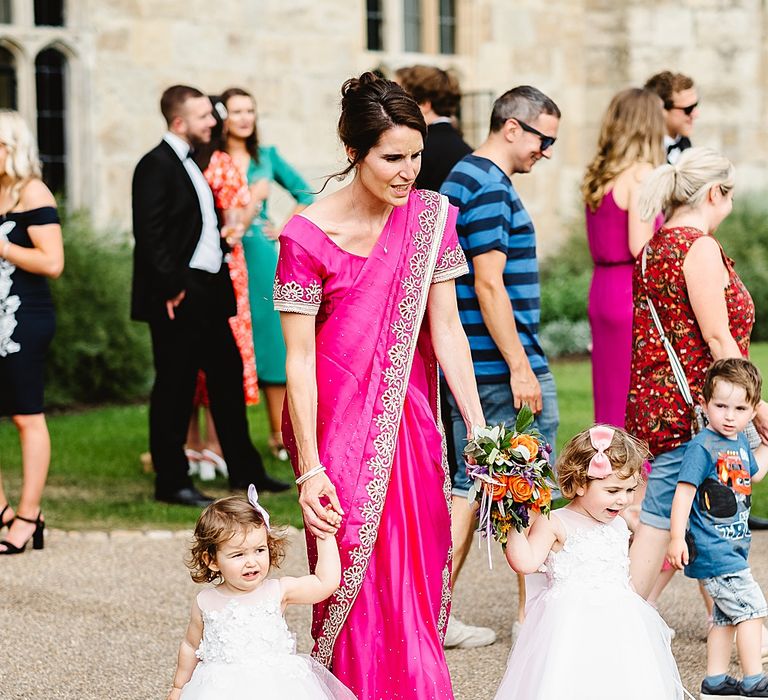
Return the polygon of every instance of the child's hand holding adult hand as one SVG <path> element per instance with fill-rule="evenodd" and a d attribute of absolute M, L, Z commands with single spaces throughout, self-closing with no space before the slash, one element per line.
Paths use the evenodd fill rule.
<path fill-rule="evenodd" d="M 684 538 L 674 537 L 673 536 L 668 547 L 667 560 L 675 569 L 682 570 L 689 561 L 689 556 L 688 547 Z"/>
<path fill-rule="evenodd" d="M 335 487 L 325 473 L 319 473 L 300 485 L 299 503 L 302 509 L 306 526 L 314 536 L 323 539 L 328 535 L 334 535 L 344 513 L 337 496 Z M 322 501 L 326 500 L 331 507 L 329 510 Z"/>
<path fill-rule="evenodd" d="M 342 520 L 342 516 L 336 512 L 333 506 L 329 502 L 325 507 L 326 511 L 325 516 L 327 522 L 338 530 L 341 524 Z"/>

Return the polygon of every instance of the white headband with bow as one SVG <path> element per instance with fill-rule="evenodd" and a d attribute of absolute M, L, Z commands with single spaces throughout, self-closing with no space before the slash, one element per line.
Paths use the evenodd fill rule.
<path fill-rule="evenodd" d="M 259 504 L 257 491 L 254 485 L 250 484 L 248 489 L 247 496 L 249 502 L 256 512 L 258 512 L 263 518 L 267 531 L 271 531 L 270 522 L 270 517 L 266 509 Z"/>

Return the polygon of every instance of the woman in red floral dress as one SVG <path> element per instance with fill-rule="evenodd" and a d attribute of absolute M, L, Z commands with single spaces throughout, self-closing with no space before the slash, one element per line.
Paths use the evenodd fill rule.
<path fill-rule="evenodd" d="M 215 205 L 225 218 L 222 235 L 226 235 L 231 251 L 227 257 L 237 305 L 237 314 L 229 320 L 243 363 L 244 392 L 247 406 L 257 404 L 259 400 L 259 392 L 248 295 L 248 275 L 243 249 L 240 240 L 254 213 L 252 197 L 245 178 L 229 154 L 222 150 L 205 151 L 201 149 L 195 158 L 213 192 Z M 187 441 L 187 457 L 193 472 L 197 470 L 202 478 L 213 478 L 217 468 L 226 476 L 226 466 L 221 456 L 221 450 L 208 404 L 204 373 L 200 371 L 198 378 L 194 409 Z M 212 135 L 211 146 L 220 143 L 224 116 L 214 109 L 217 124 Z M 206 439 L 202 439 L 199 428 L 199 417 L 197 407 L 203 405 L 206 409 Z M 213 103 L 217 108 L 221 103 Z"/>
<path fill-rule="evenodd" d="M 713 234 L 724 218 L 731 212 L 734 180 L 734 166 L 715 150 L 695 147 L 685 152 L 675 165 L 664 164 L 651 173 L 641 195 L 641 215 L 648 220 L 663 209 L 666 221 L 646 245 L 646 270 L 643 276 L 642 256 L 635 266 L 633 283 L 634 297 L 633 349 L 631 379 L 627 405 L 627 430 L 648 443 L 654 459 L 630 555 L 632 581 L 638 593 L 647 598 L 662 567 L 669 539 L 671 505 L 686 444 L 692 437 L 692 413 L 677 387 L 669 360 L 649 310 L 649 298 L 659 315 L 661 324 L 682 365 L 695 401 L 700 395 L 706 370 L 715 359 L 747 356 L 754 317 L 754 302 Z M 768 404 L 762 401 L 755 422 L 761 434 L 768 438 Z"/>

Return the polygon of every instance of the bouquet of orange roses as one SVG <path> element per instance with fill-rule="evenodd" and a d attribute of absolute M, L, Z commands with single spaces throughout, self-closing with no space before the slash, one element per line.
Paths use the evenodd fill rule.
<path fill-rule="evenodd" d="M 467 464 L 467 474 L 473 482 L 468 495 L 469 502 L 480 500 L 479 519 L 479 530 L 488 540 L 492 536 L 505 547 L 508 533 L 513 526 L 519 531 L 529 526 L 529 514 L 531 510 L 545 514 L 549 514 L 551 502 L 551 485 L 555 478 L 549 462 L 551 449 L 539 431 L 533 427 L 534 417 L 529 407 L 525 404 L 518 414 L 514 430 L 507 429 L 504 424 L 475 428 L 472 436 L 464 450 L 465 456 L 474 460 L 475 464 Z"/>

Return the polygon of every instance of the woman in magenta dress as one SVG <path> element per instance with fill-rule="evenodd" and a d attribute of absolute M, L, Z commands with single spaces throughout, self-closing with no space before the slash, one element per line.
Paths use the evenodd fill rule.
<path fill-rule="evenodd" d="M 439 362 L 468 426 L 484 424 L 467 342 L 458 315 L 453 279 L 468 271 L 455 231 L 456 210 L 438 193 L 413 190 L 426 128 L 417 104 L 396 84 L 367 73 L 344 84 L 339 133 L 346 150 L 353 181 L 295 216 L 283 229 L 274 292 L 275 306 L 281 313 L 287 352 L 287 408 L 283 432 L 296 474 L 303 475 L 299 497 L 307 527 L 310 566 L 315 566 L 314 536 L 333 532 L 325 519 L 326 506 L 344 515 L 337 538 L 342 562 L 342 584 L 334 596 L 313 608 L 314 655 L 362 700 L 453 698 L 442 642 L 450 604 L 450 484 L 439 415 L 437 367 Z"/>
<path fill-rule="evenodd" d="M 625 409 L 629 384 L 632 342 L 632 272 L 635 259 L 653 233 L 654 222 L 641 222 L 638 213 L 638 193 L 644 177 L 665 160 L 663 148 L 664 121 L 661 100 L 649 90 L 629 89 L 619 93 L 612 99 L 602 122 L 597 153 L 588 167 L 582 186 L 582 193 L 586 207 L 586 229 L 591 254 L 595 265 L 589 296 L 588 312 L 592 335 L 592 368 L 595 421 L 623 427 L 625 422 Z"/>

